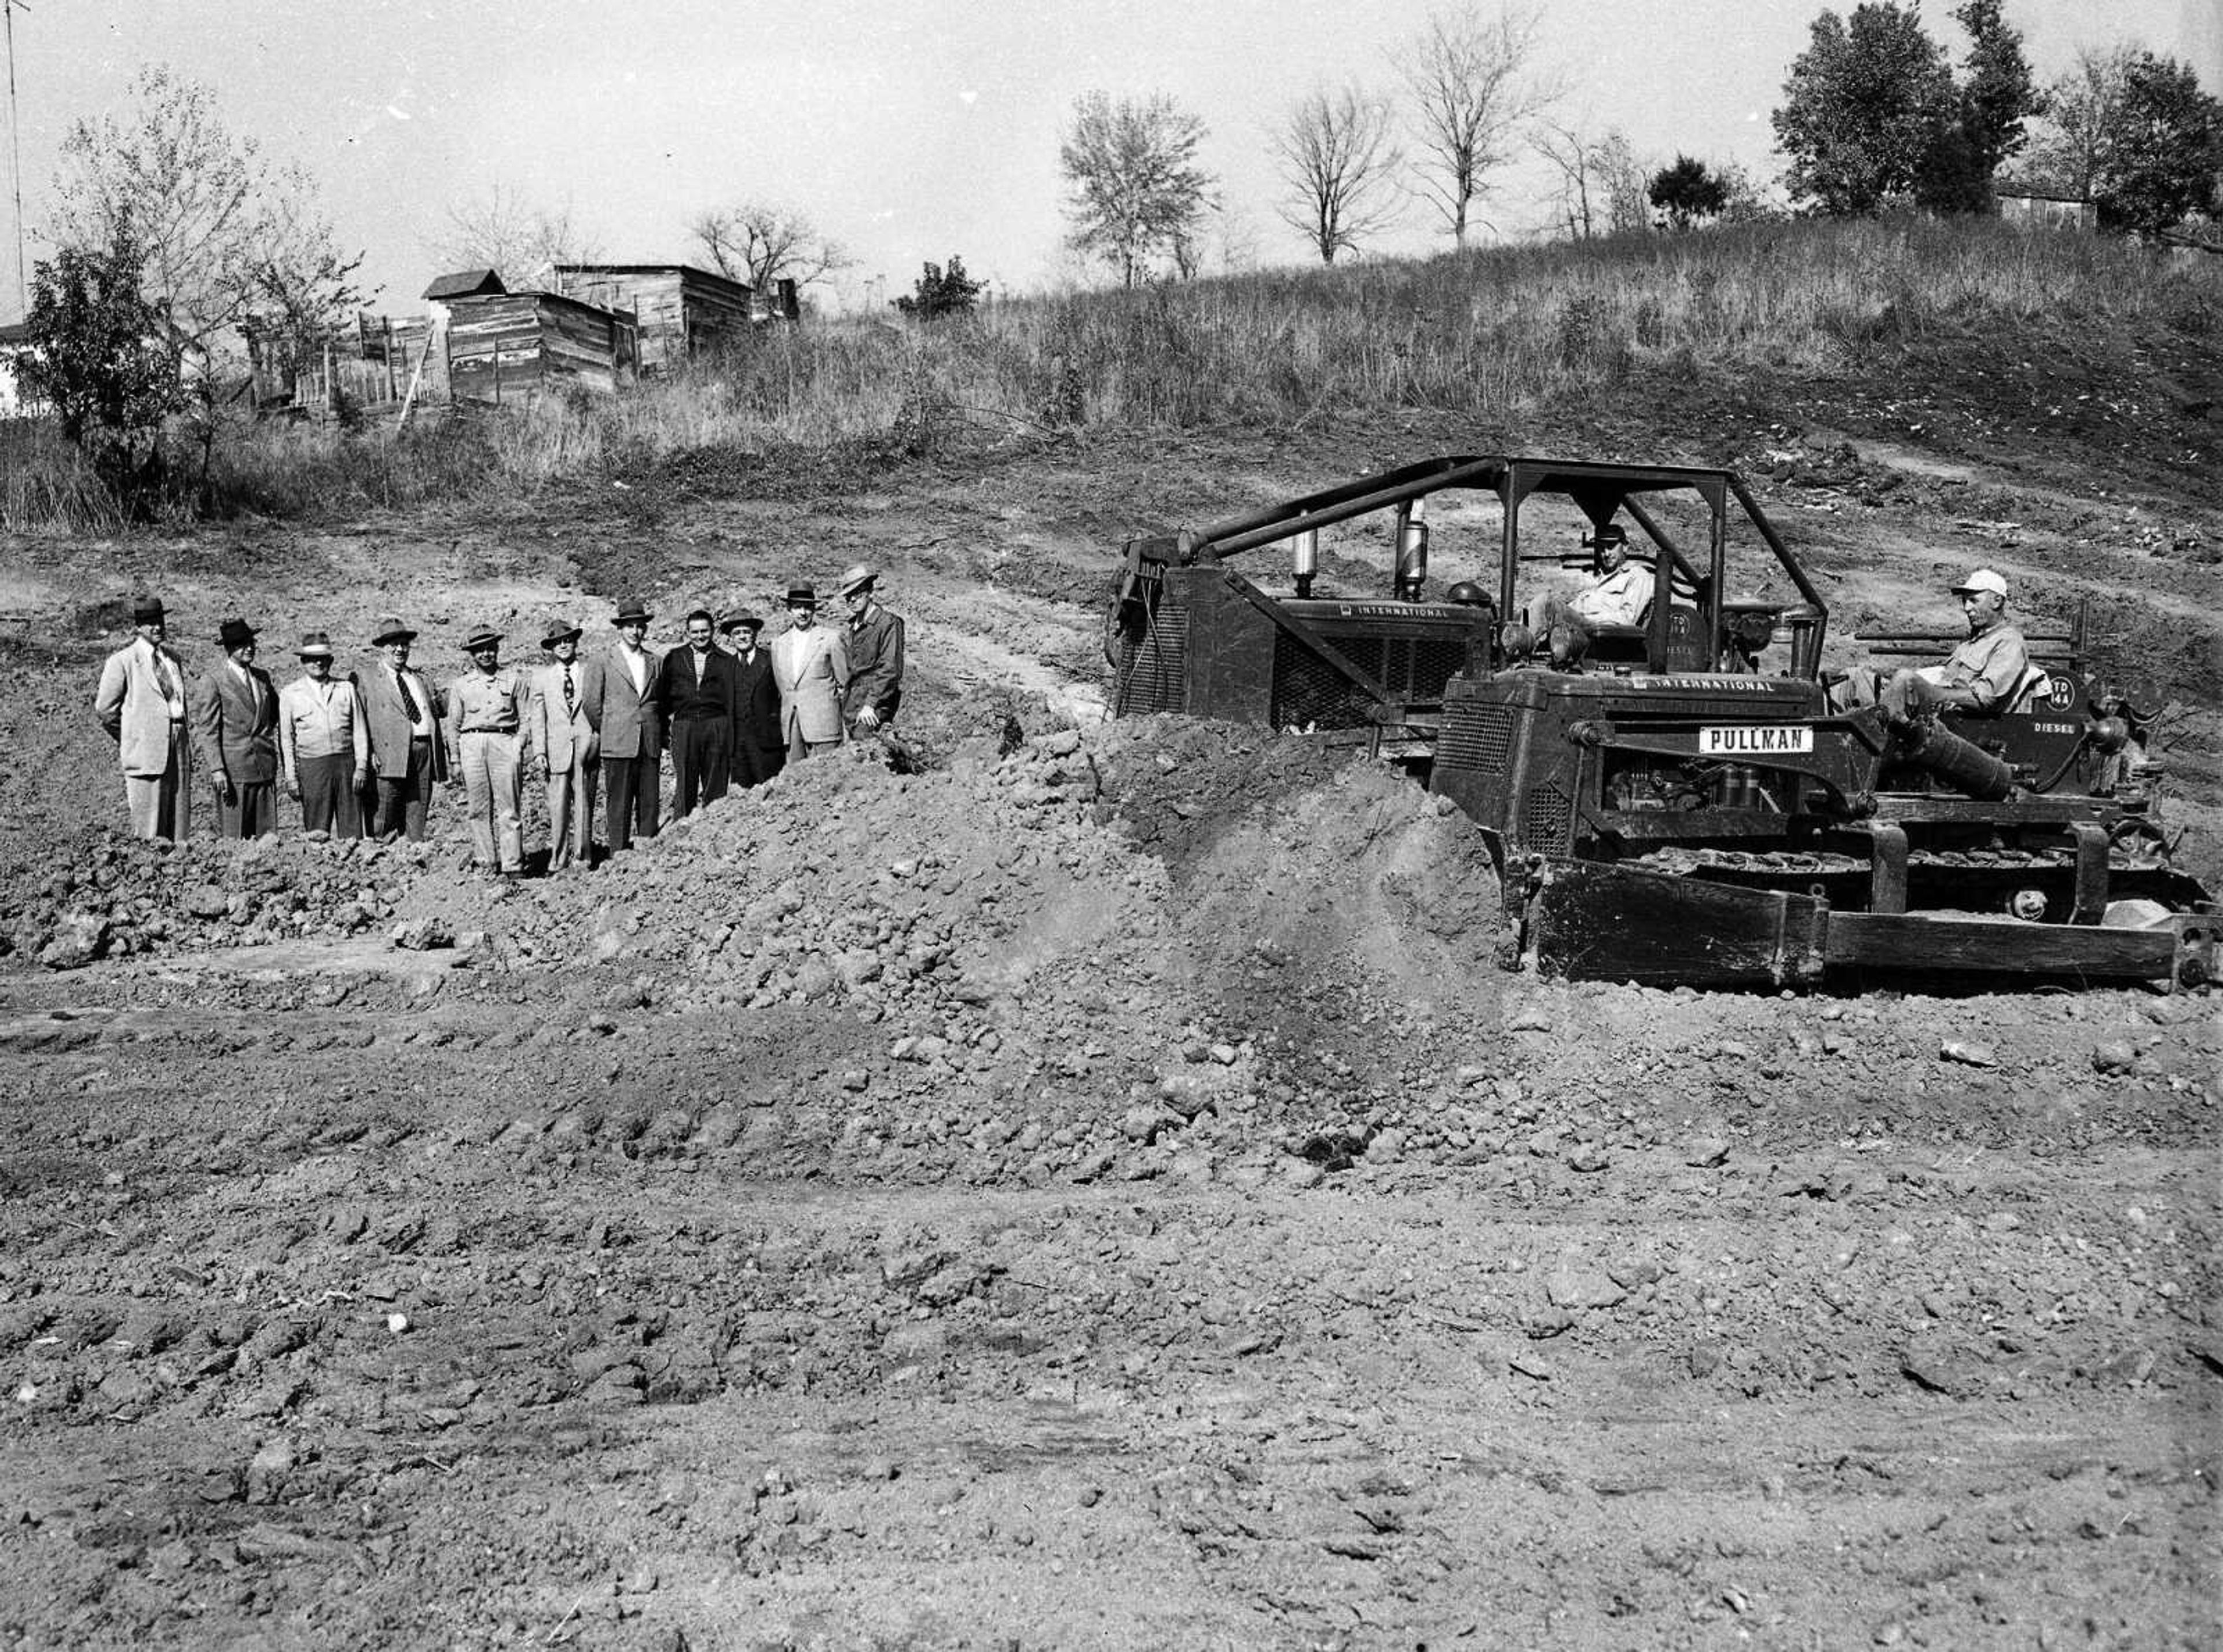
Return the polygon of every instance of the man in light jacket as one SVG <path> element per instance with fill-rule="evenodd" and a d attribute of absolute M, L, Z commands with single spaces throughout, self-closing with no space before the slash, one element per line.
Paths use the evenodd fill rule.
<path fill-rule="evenodd" d="M 382 657 L 352 675 L 368 722 L 376 794 L 368 833 L 385 839 L 400 835 L 413 842 L 426 837 L 426 809 L 435 785 L 448 779 L 444 730 L 445 700 L 423 672 L 409 663 L 412 646 L 418 633 L 394 615 L 381 619 L 371 641 Z"/>
<path fill-rule="evenodd" d="M 774 638 L 771 649 L 773 673 L 781 697 L 782 733 L 789 762 L 840 745 L 844 737 L 841 701 L 851 678 L 847 648 L 841 631 L 816 625 L 817 601 L 812 586 L 800 585 L 790 588 L 785 600 L 790 626 Z"/>
<path fill-rule="evenodd" d="M 183 840 L 189 832 L 192 763 L 188 689 L 182 662 L 166 643 L 166 614 L 160 599 L 142 595 L 135 600 L 132 615 L 135 638 L 104 661 L 94 701 L 95 713 L 117 746 L 131 830 L 139 838 Z"/>
<path fill-rule="evenodd" d="M 598 776 L 596 737 L 587 715 L 584 700 L 584 670 L 577 660 L 581 627 L 553 623 L 542 644 L 554 660 L 532 674 L 529 722 L 541 777 L 546 785 L 551 837 L 549 871 L 591 866 L 591 826 Z"/>
<path fill-rule="evenodd" d="M 644 839 L 655 836 L 658 829 L 662 729 L 653 697 L 661 657 L 644 644 L 651 614 L 638 600 L 624 603 L 613 621 L 619 636 L 610 647 L 586 663 L 583 703 L 588 720 L 596 737 L 606 795 L 606 824 L 612 853 L 629 848 L 636 832 Z"/>
<path fill-rule="evenodd" d="M 358 799 L 368 782 L 370 754 L 368 724 L 354 683 L 333 676 L 334 653 L 325 631 L 306 632 L 297 651 L 305 675 L 286 685 L 280 696 L 279 743 L 288 794 L 302 805 L 305 830 L 329 832 L 334 838 L 352 839 L 362 835 Z"/>

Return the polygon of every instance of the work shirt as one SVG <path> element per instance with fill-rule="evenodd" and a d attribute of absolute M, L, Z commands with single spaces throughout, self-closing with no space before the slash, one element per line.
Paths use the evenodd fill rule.
<path fill-rule="evenodd" d="M 519 672 L 506 666 L 489 675 L 474 669 L 457 678 L 450 687 L 449 701 L 450 719 L 458 735 L 477 733 L 516 734 L 524 726 L 528 689 Z"/>
<path fill-rule="evenodd" d="M 1634 625 L 1640 622 L 1653 594 L 1653 579 L 1650 569 L 1631 559 L 1594 585 L 1576 594 L 1566 605 L 1570 610 L 1585 620 L 1596 625 Z"/>
<path fill-rule="evenodd" d="M 288 682 L 280 693 L 278 729 L 287 773 L 294 775 L 301 760 L 351 755 L 354 767 L 367 768 L 369 761 L 368 726 L 352 682 L 335 677 L 320 682 L 305 676 Z"/>
<path fill-rule="evenodd" d="M 2012 709 L 2015 695 L 2030 668 L 2026 643 L 2018 628 L 2002 622 L 1959 644 L 1943 665 L 1922 668 L 1917 675 L 1941 687 L 1968 689 L 1978 711 L 1993 712 Z"/>

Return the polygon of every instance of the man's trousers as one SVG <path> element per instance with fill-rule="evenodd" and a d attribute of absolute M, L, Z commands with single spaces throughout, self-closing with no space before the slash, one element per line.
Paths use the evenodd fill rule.
<path fill-rule="evenodd" d="M 380 775 L 375 781 L 375 809 L 371 835 L 387 839 L 399 834 L 410 841 L 423 841 L 426 834 L 426 807 L 432 790 L 433 747 L 431 738 L 412 738 L 405 769 L 400 776 Z"/>
<path fill-rule="evenodd" d="M 185 723 L 173 722 L 170 728 L 168 758 L 164 772 L 158 776 L 124 776 L 124 785 L 132 834 L 142 839 L 166 839 L 181 842 L 188 836 L 190 820 L 191 746 Z"/>
<path fill-rule="evenodd" d="M 362 835 L 352 751 L 343 751 L 331 756 L 298 758 L 297 777 L 300 786 L 304 829 L 329 832 L 334 838 L 352 839 Z"/>
<path fill-rule="evenodd" d="M 520 735 L 475 731 L 458 735 L 458 751 L 476 866 L 508 872 L 522 870 L 523 853 L 520 817 Z"/>
<path fill-rule="evenodd" d="M 576 862 L 582 865 L 591 864 L 591 826 L 598 777 L 599 763 L 576 753 L 570 767 L 551 767 L 546 787 L 551 838 L 549 870 L 564 870 Z"/>
<path fill-rule="evenodd" d="M 699 802 L 715 801 L 726 795 L 729 780 L 730 721 L 723 717 L 704 717 L 674 721 L 671 726 L 671 741 L 675 776 L 675 819 L 692 813 Z"/>

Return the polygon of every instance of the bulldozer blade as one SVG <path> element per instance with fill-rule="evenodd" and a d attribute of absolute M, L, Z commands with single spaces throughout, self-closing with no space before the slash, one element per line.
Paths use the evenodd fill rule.
<path fill-rule="evenodd" d="M 1532 872 L 1523 918 L 1537 968 L 1547 975 L 1700 987 L 1814 986 L 1834 970 L 1936 977 L 2020 977 L 2027 980 L 2159 983 L 2172 989 L 2209 983 L 2223 955 L 2223 919 L 2212 912 L 2174 914 L 2145 929 L 2037 923 L 1962 914 L 1886 914 L 1834 910 L 1822 895 L 1747 889 L 1684 876 L 1629 870 L 1597 863 L 1546 858 Z"/>

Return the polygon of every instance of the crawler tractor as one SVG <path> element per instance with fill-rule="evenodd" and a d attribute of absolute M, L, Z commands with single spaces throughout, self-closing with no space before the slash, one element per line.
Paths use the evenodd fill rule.
<path fill-rule="evenodd" d="M 2223 923 L 2204 889 L 2171 865 L 2130 719 L 2088 670 L 2081 631 L 2030 634 L 2033 663 L 2010 703 L 1989 717 L 1952 712 L 1893 722 L 1877 707 L 1834 713 L 1820 675 L 1829 608 L 1741 478 L 1730 470 L 1462 455 L 1413 463 L 1191 531 L 1128 542 L 1106 619 L 1114 713 L 1184 713 L 1367 744 L 1453 801 L 1487 832 L 1518 939 L 1517 959 L 1549 974 L 1710 986 L 1811 986 L 1879 977 L 2205 984 L 2215 970 Z M 1549 652 L 1522 616 L 1557 568 L 1578 568 L 1609 524 L 1623 527 L 1653 593 L 1634 624 L 1592 625 L 1578 658 Z M 1427 596 L 1430 532 L 1470 535 L 1481 575 Z M 1339 568 L 1389 568 L 1386 590 L 1339 596 L 1321 588 L 1323 544 Z M 1290 587 L 1268 590 L 1237 569 L 1240 558 L 1277 544 L 1292 557 Z M 1926 641 L 1903 636 L 1876 645 L 1907 652 Z"/>

